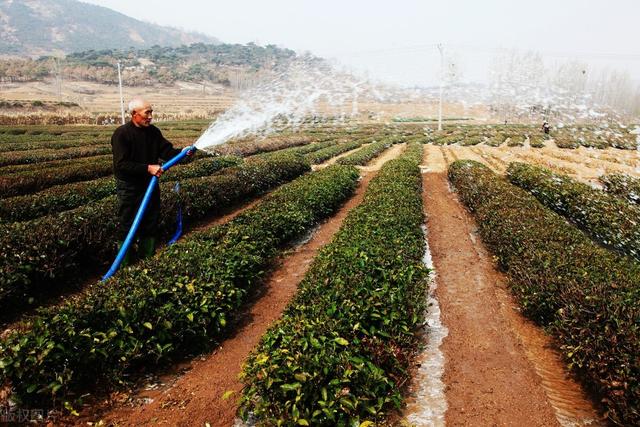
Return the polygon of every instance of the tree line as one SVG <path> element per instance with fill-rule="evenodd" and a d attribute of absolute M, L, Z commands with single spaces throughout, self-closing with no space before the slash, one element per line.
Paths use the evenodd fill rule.
<path fill-rule="evenodd" d="M 171 84 L 177 81 L 207 82 L 229 86 L 239 85 L 239 77 L 278 69 L 284 66 L 296 57 L 296 53 L 292 50 L 280 48 L 274 45 L 261 46 L 251 43 L 245 45 L 235 44 L 209 44 L 198 43 L 187 46 L 173 47 L 154 46 L 147 49 L 125 49 L 91 50 L 69 54 L 64 57 L 44 56 L 36 59 L 24 58 L 14 58 L 0 59 L 0 82 L 26 82 L 39 81 L 49 78 L 63 78 L 67 80 L 88 81 L 105 84 L 114 84 L 118 83 L 117 62 L 121 64 L 124 84 L 133 86 L 158 83 Z"/>

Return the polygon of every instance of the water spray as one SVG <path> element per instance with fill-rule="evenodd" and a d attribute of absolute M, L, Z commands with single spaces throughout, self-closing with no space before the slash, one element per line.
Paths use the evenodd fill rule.
<path fill-rule="evenodd" d="M 354 100 L 363 89 L 364 80 L 357 78 L 350 74 L 338 71 L 326 63 L 315 58 L 302 57 L 294 61 L 283 71 L 275 72 L 261 83 L 243 92 L 233 106 L 218 117 L 200 137 L 195 144 L 198 149 L 208 151 L 214 147 L 231 139 L 244 137 L 248 135 L 259 135 L 263 137 L 286 126 L 295 127 L 303 123 L 309 115 L 315 115 L 321 103 L 333 108 L 340 108 L 352 101 L 352 114 L 357 114 L 357 107 L 353 107 Z"/>
<path fill-rule="evenodd" d="M 188 151 L 197 149 L 212 152 L 214 147 L 235 138 L 245 137 L 250 134 L 264 136 L 279 129 L 278 122 L 287 126 L 296 126 L 302 123 L 309 114 L 314 114 L 321 101 L 330 107 L 342 107 L 351 100 L 352 114 L 358 114 L 357 100 L 360 95 L 367 90 L 378 97 L 383 87 L 373 87 L 364 79 L 359 79 L 348 73 L 338 71 L 327 63 L 316 58 L 302 57 L 294 61 L 283 71 L 274 73 L 269 79 L 253 88 L 241 93 L 237 102 L 229 109 L 220 115 L 203 133 L 194 144 L 186 149 L 163 165 L 161 170 L 166 171 L 185 157 Z M 103 276 L 102 281 L 107 280 L 117 271 L 132 243 L 155 187 L 158 183 L 158 178 L 154 175 L 151 180 L 126 238 L 108 272 Z"/>

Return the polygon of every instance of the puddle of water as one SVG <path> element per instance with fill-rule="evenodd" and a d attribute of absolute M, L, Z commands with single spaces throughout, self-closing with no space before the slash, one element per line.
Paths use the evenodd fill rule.
<path fill-rule="evenodd" d="M 416 426 L 428 426 L 439 427 L 445 425 L 445 414 L 447 406 L 442 379 L 444 371 L 444 356 L 440 349 L 442 341 L 448 334 L 448 329 L 442 324 L 441 320 L 439 303 L 435 297 L 435 291 L 437 287 L 437 282 L 427 237 L 427 231 L 425 226 L 421 227 L 425 235 L 426 248 L 423 260 L 424 264 L 432 270 L 428 295 L 428 308 L 423 334 L 425 338 L 425 348 L 415 361 L 419 366 L 412 383 L 411 391 L 407 401 L 407 405 L 403 413 L 403 419 Z"/>
<path fill-rule="evenodd" d="M 430 166 L 426 165 L 419 165 L 419 168 L 422 174 L 432 172 L 432 170 Z"/>
<path fill-rule="evenodd" d="M 318 224 L 293 241 L 291 247 L 295 249 L 306 244 L 311 240 L 314 235 L 318 230 L 322 224 Z"/>

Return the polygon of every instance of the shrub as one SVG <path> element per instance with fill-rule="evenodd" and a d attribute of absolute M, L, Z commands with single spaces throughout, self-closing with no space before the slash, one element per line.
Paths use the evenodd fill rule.
<path fill-rule="evenodd" d="M 425 249 L 422 229 L 421 176 L 418 168 L 421 158 L 422 145 L 417 144 L 410 147 L 402 158 L 388 162 L 370 184 L 362 204 L 350 212 L 342 227 L 331 243 L 321 250 L 299 287 L 298 293 L 287 307 L 281 320 L 271 327 L 247 362 L 243 374 L 245 385 L 241 408 L 245 416 L 250 410 L 263 423 L 269 425 L 358 425 L 361 420 L 370 419 L 379 420 L 389 409 L 400 406 L 402 399 L 400 389 L 408 377 L 409 362 L 416 347 L 415 327 L 421 323 L 425 308 L 426 276 L 427 270 L 421 260 Z"/>
<path fill-rule="evenodd" d="M 467 135 L 461 142 L 462 147 L 463 146 L 474 146 L 479 144 L 485 141 L 485 137 L 481 135 Z"/>
<path fill-rule="evenodd" d="M 507 137 L 501 133 L 497 132 L 495 136 L 491 137 L 486 141 L 485 142 L 486 145 L 493 147 L 498 147 L 502 145 L 505 141 Z"/>
<path fill-rule="evenodd" d="M 394 143 L 391 139 L 385 139 L 378 142 L 374 142 L 345 157 L 338 160 L 338 164 L 351 165 L 364 165 L 377 156 L 383 151 L 389 148 Z"/>
<path fill-rule="evenodd" d="M 512 183 L 519 186 L 533 194 L 541 203 L 558 213 L 566 217 L 596 240 L 625 254 L 640 260 L 640 207 L 629 204 L 609 194 L 573 179 L 566 175 L 554 173 L 547 169 L 522 163 L 511 163 L 507 171 L 507 176 Z"/>
<path fill-rule="evenodd" d="M 635 204 L 640 204 L 640 178 L 633 177 L 628 175 L 620 174 L 610 174 L 606 175 L 602 175 L 599 179 L 603 185 L 606 192 L 615 195 Z"/>
<path fill-rule="evenodd" d="M 73 161 L 55 162 L 45 165 L 37 165 L 32 169 L 0 176 L 0 198 L 3 198 L 26 194 L 42 190 L 56 185 L 94 179 L 106 176 L 112 173 L 113 166 L 111 154 L 83 159 L 74 159 Z"/>
<path fill-rule="evenodd" d="M 557 135 L 553 137 L 553 139 L 558 148 L 569 149 L 575 149 L 579 147 L 580 146 L 579 142 L 574 139 L 573 137 L 566 135 Z"/>
<path fill-rule="evenodd" d="M 520 147 L 524 146 L 524 137 L 521 135 L 512 135 L 509 139 L 507 143 L 508 148 L 509 147 Z"/>
<path fill-rule="evenodd" d="M 20 151 L 16 151 L 0 154 L 0 167 L 11 165 L 38 163 L 56 160 L 81 158 L 107 154 L 112 152 L 111 146 L 103 145 L 91 145 L 93 146 L 74 147 L 63 149 L 53 148 L 49 148 L 37 150 Z"/>
<path fill-rule="evenodd" d="M 367 141 L 361 140 L 353 141 L 342 143 L 327 147 L 311 153 L 305 155 L 304 157 L 312 164 L 318 164 L 338 155 L 357 148 Z"/>
<path fill-rule="evenodd" d="M 621 425 L 638 425 L 640 421 L 640 365 L 638 357 L 640 353 L 640 288 L 638 284 L 640 265 L 626 258 L 598 246 L 558 215 L 541 205 L 532 195 L 500 178 L 481 164 L 473 161 L 457 161 L 450 166 L 449 175 L 463 202 L 474 213 L 483 241 L 496 257 L 499 264 L 509 275 L 511 288 L 527 314 L 547 329 L 557 340 L 570 368 L 574 369 L 588 387 L 601 397 L 610 421 Z"/>
<path fill-rule="evenodd" d="M 50 292 L 62 283 L 81 279 L 98 265 L 104 265 L 105 261 L 112 259 L 116 252 L 117 206 L 115 195 L 69 211 L 29 221 L 6 224 L 0 228 L 0 304 L 5 305 L 8 300 L 18 299 L 24 301 L 38 289 L 46 289 Z M 309 165 L 299 157 L 285 155 L 267 161 L 255 160 L 238 167 L 228 169 L 216 175 L 189 179 L 182 182 L 180 196 L 171 191 L 172 183 L 163 184 L 162 199 L 163 208 L 160 221 L 160 234 L 165 237 L 174 231 L 178 200 L 182 203 L 183 214 L 186 221 L 198 219 L 278 185 L 291 180 L 309 170 Z"/>
<path fill-rule="evenodd" d="M 546 138 L 542 136 L 538 135 L 530 135 L 529 138 L 530 146 L 534 148 L 541 148 L 545 147 L 545 144 Z"/>
<path fill-rule="evenodd" d="M 142 367 L 147 368 L 211 344 L 225 328 L 229 319 L 236 313 L 250 291 L 258 286 L 266 271 L 282 248 L 305 233 L 319 221 L 332 213 L 354 191 L 359 173 L 352 167 L 334 166 L 308 175 L 276 191 L 257 206 L 245 212 L 226 225 L 215 227 L 184 240 L 137 266 L 123 269 L 107 282 L 94 285 L 80 298 L 57 307 L 41 310 L 24 330 L 14 332 L 0 342 L 0 366 L 3 384 L 11 384 L 16 398 L 23 402 L 45 404 L 57 399 L 73 399 L 98 384 L 107 389 L 123 383 L 126 375 Z"/>
<path fill-rule="evenodd" d="M 76 208 L 85 204 L 102 199 L 115 193 L 115 181 L 113 177 L 103 177 L 95 180 L 54 186 L 40 192 L 28 195 L 0 199 L 0 222 L 13 222 L 30 220 L 38 217 Z M 209 175 L 223 168 L 237 165 L 241 163 L 242 159 L 231 156 L 213 157 L 202 159 L 175 169 L 165 175 L 163 181 L 168 182 L 196 177 Z"/>

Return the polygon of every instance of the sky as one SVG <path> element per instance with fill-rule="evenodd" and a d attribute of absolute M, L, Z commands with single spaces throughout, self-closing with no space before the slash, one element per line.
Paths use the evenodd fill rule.
<path fill-rule="evenodd" d="M 442 44 L 447 60 L 457 62 L 465 81 L 479 81 L 486 79 L 488 67 L 495 56 L 506 49 L 541 52 L 547 64 L 576 60 L 587 63 L 592 70 L 605 68 L 626 71 L 640 84 L 640 0 L 539 0 L 535 1 L 471 0 L 430 1 L 406 0 L 383 1 L 377 0 L 273 0 L 269 1 L 245 0 L 224 1 L 170 0 L 139 1 L 123 0 L 82 0 L 107 7 L 137 19 L 210 35 L 228 43 L 272 44 L 333 59 L 372 78 L 409 85 L 431 85 L 437 83 L 440 60 L 437 44 Z"/>

